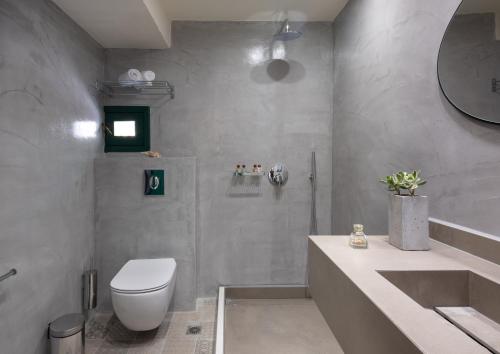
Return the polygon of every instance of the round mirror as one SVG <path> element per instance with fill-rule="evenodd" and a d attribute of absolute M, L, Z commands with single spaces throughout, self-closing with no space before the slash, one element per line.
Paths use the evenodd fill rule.
<path fill-rule="evenodd" d="M 459 110 L 475 118 L 494 123 L 500 123 L 500 0 L 463 0 L 448 26 L 441 45 L 438 61 L 438 76 L 441 87 L 448 100 Z"/>

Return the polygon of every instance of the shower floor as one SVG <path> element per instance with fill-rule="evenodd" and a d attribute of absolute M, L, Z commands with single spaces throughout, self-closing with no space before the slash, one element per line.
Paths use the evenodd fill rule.
<path fill-rule="evenodd" d="M 297 299 L 237 299 L 227 300 L 225 308 L 225 354 L 251 354 L 262 353 L 285 354 L 339 354 L 343 351 L 332 333 L 313 300 L 308 298 L 299 298 Z"/>

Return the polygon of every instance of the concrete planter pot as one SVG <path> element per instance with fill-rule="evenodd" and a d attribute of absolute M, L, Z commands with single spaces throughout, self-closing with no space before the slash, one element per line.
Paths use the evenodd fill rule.
<path fill-rule="evenodd" d="M 430 250 L 428 218 L 428 198 L 425 196 L 411 196 L 391 195 L 389 209 L 389 242 L 393 245 L 403 250 Z"/>

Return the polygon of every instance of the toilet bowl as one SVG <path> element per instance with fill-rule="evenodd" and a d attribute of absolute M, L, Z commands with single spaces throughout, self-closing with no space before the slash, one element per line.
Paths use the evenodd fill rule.
<path fill-rule="evenodd" d="M 141 259 L 131 260 L 126 263 L 115 276 L 110 283 L 111 295 L 112 303 L 115 314 L 124 326 L 133 331 L 143 331 L 155 329 L 160 325 L 166 316 L 175 285 L 176 275 L 176 263 L 174 259 L 170 258 L 164 258 L 160 259 Z"/>

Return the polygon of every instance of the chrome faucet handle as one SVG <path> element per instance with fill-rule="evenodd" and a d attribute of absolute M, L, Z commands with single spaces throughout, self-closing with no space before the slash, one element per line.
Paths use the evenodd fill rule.
<path fill-rule="evenodd" d="M 271 184 L 278 186 L 282 186 L 287 183 L 288 177 L 288 171 L 285 165 L 283 164 L 275 164 L 270 170 L 268 173 L 268 179 Z"/>

